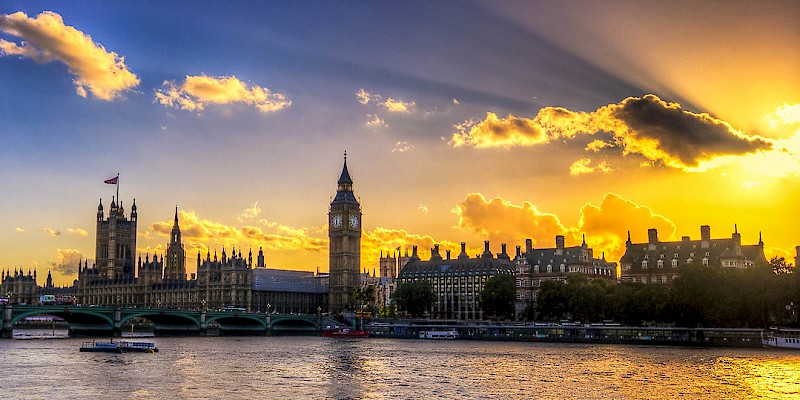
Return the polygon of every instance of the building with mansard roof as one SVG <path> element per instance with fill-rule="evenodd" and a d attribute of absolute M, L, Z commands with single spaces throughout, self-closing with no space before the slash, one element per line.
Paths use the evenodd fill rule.
<path fill-rule="evenodd" d="M 489 242 L 485 241 L 485 251 L 479 256 L 471 259 L 466 252 L 466 244 L 461 242 L 461 252 L 457 258 L 451 258 L 449 249 L 446 253 L 446 258 L 441 257 L 438 244 L 433 247 L 429 261 L 423 261 L 418 257 L 416 245 L 413 247 L 411 259 L 399 270 L 398 279 L 400 283 L 419 281 L 428 281 L 432 285 L 436 300 L 430 311 L 430 315 L 437 318 L 466 320 L 473 319 L 482 319 L 484 313 L 480 306 L 479 296 L 487 280 L 494 275 L 503 274 L 515 275 L 515 266 L 506 252 L 506 244 L 501 244 L 502 250 L 495 259 L 489 249 Z"/>
<path fill-rule="evenodd" d="M 738 231 L 738 227 L 734 226 L 734 231 L 730 238 L 712 239 L 709 225 L 702 225 L 700 229 L 701 236 L 699 240 L 691 240 L 689 236 L 683 236 L 680 241 L 663 242 L 659 240 L 657 229 L 648 229 L 648 243 L 632 243 L 629 231 L 626 246 L 626 251 L 620 261 L 621 273 L 620 281 L 647 283 L 671 283 L 678 275 L 678 270 L 681 266 L 694 264 L 725 269 L 735 269 L 751 267 L 759 263 L 767 264 L 764 252 L 764 245 L 760 233 L 758 244 L 743 245 L 741 241 L 741 235 Z"/>
<path fill-rule="evenodd" d="M 521 254 L 521 250 L 518 245 L 514 260 L 516 267 L 516 279 L 517 291 L 516 306 L 517 316 L 523 310 L 525 306 L 537 300 L 542 281 L 555 280 L 566 282 L 568 274 L 582 274 L 591 277 L 598 277 L 612 281 L 617 281 L 617 263 L 606 261 L 604 253 L 600 258 L 595 258 L 593 249 L 587 246 L 584 235 L 581 246 L 565 247 L 565 237 L 561 235 L 556 235 L 554 248 L 533 248 L 531 239 L 527 239 L 525 252 Z"/>

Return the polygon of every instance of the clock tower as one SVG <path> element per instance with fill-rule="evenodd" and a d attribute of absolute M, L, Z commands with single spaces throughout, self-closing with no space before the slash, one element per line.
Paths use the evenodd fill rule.
<path fill-rule="evenodd" d="M 329 272 L 329 311 L 331 315 L 338 315 L 343 313 L 349 306 L 353 306 L 353 291 L 360 286 L 360 261 L 361 221 L 362 215 L 360 205 L 353 192 L 353 183 L 347 168 L 345 151 L 343 169 L 339 179 L 337 193 L 330 205 L 328 216 L 329 232 Z"/>

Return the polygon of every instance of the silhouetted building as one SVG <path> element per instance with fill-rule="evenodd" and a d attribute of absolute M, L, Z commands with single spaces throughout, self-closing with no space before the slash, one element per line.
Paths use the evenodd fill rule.
<path fill-rule="evenodd" d="M 726 269 L 747 268 L 759 263 L 767 263 L 764 253 L 764 244 L 759 233 L 759 242 L 754 245 L 742 245 L 740 235 L 736 226 L 731 238 L 711 239 L 710 226 L 704 225 L 700 227 L 701 233 L 701 240 L 691 240 L 689 236 L 683 236 L 681 241 L 663 242 L 658 239 L 658 233 L 656 229 L 648 229 L 648 243 L 632 243 L 629 231 L 626 246 L 626 251 L 620 261 L 621 271 L 621 281 L 647 283 L 669 283 L 677 277 L 679 267 L 686 265 L 699 265 Z"/>
<path fill-rule="evenodd" d="M 130 220 L 125 215 L 124 209 L 121 202 L 117 206 L 115 199 L 112 197 L 108 218 L 105 218 L 101 199 L 97 211 L 95 267 L 100 278 L 121 281 L 133 281 L 135 272 L 133 263 L 136 257 L 137 211 L 135 199 L 131 208 Z"/>
<path fill-rule="evenodd" d="M 565 247 L 565 237 L 561 235 L 556 235 L 554 248 L 533 249 L 532 239 L 527 239 L 525 252 L 521 254 L 521 248 L 517 246 L 515 259 L 517 295 L 516 300 L 516 312 L 518 316 L 527 304 L 536 301 L 543 281 L 550 280 L 566 281 L 569 274 L 582 274 L 591 277 L 599 277 L 613 281 L 617 281 L 616 263 L 606 261 L 604 255 L 600 258 L 594 258 L 593 249 L 588 247 L 584 236 L 581 246 Z"/>
<path fill-rule="evenodd" d="M 447 319 L 483 319 L 483 313 L 479 301 L 479 296 L 487 280 L 491 277 L 498 274 L 515 275 L 515 266 L 506 252 L 506 245 L 502 243 L 502 252 L 495 258 L 489 250 L 489 242 L 485 241 L 485 251 L 477 258 L 470 258 L 466 253 L 466 244 L 461 242 L 461 252 L 457 259 L 451 259 L 449 250 L 444 260 L 439 253 L 439 245 L 435 245 L 431 252 L 431 258 L 427 261 L 421 261 L 417 254 L 417 246 L 413 247 L 411 259 L 401 268 L 398 277 L 400 284 L 408 282 L 421 281 L 430 282 L 436 297 L 435 303 L 430 311 L 432 317 Z"/>
<path fill-rule="evenodd" d="M 314 314 L 327 312 L 328 306 L 328 275 L 311 272 L 261 268 L 254 268 L 253 273 L 253 311 L 262 312 L 292 313 L 301 314 Z"/>

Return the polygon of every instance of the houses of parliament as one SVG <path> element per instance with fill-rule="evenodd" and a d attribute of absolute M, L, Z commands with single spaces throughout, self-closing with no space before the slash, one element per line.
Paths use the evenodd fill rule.
<path fill-rule="evenodd" d="M 333 315 L 340 314 L 352 305 L 353 290 L 360 286 L 361 207 L 352 190 L 353 182 L 347 171 L 346 154 L 335 197 L 329 206 L 330 274 L 272 269 L 266 268 L 263 250 L 259 249 L 255 259 L 251 249 L 244 255 L 241 248 L 223 249 L 219 255 L 216 251 L 196 255 L 196 272 L 187 277 L 187 257 L 181 237 L 177 206 L 168 244 L 164 255 L 136 254 L 138 211 L 134 198 L 128 215 L 120 200 L 113 197 L 106 211 L 101 199 L 97 208 L 95 264 L 90 266 L 87 259 L 78 264 L 78 279 L 69 287 L 54 287 L 50 274 L 44 287 L 37 286 L 36 271 L 25 273 L 21 270 L 3 271 L 0 277 L 0 297 L 7 296 L 11 304 L 37 304 L 40 294 L 74 296 L 77 304 L 88 305 L 197 309 L 219 309 L 230 307 L 252 311 L 315 314 L 325 310 Z"/>

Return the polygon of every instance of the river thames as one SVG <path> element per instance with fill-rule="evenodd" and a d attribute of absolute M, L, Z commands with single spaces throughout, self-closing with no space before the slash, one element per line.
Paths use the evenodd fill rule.
<path fill-rule="evenodd" d="M 83 339 L 29 340 L 0 340 L 0 398 L 135 399 L 207 398 L 246 399 L 253 398 L 282 399 L 491 399 L 570 398 L 593 399 L 714 398 L 788 398 L 800 394 L 800 352 L 760 349 L 701 348 L 501 342 L 397 340 L 393 339 L 332 339 L 317 337 L 204 337 L 181 338 L 159 337 L 146 340 L 155 342 L 161 351 L 154 354 L 134 353 L 118 354 L 78 352 Z"/>

